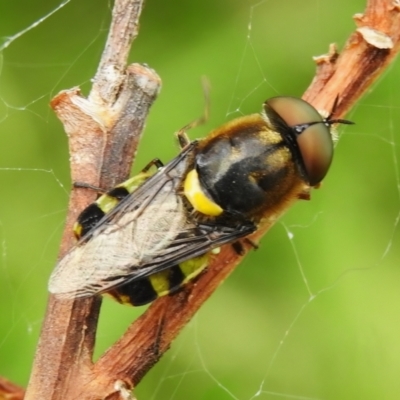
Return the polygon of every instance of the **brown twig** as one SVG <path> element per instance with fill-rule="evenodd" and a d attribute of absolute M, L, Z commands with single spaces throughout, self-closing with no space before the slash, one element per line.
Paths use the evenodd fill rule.
<path fill-rule="evenodd" d="M 94 367 L 96 380 L 91 383 L 96 386 L 100 381 L 110 383 L 116 376 L 134 387 L 169 347 L 172 341 L 205 301 L 240 262 L 243 256 L 238 256 L 230 246 L 225 246 L 211 264 L 207 272 L 177 295 L 160 299 L 153 303 L 145 314 L 133 323 L 121 339 L 106 353 L 98 361 Z M 316 58 L 317 68 L 316 76 L 304 95 L 305 99 L 321 110 L 330 111 L 336 96 L 341 96 L 335 117 L 340 117 L 357 101 L 397 55 L 400 45 L 400 14 L 399 3 L 382 0 L 370 0 L 364 15 L 354 16 L 358 28 L 349 38 L 341 54 L 337 54 L 335 47 L 331 45 L 329 54 Z M 250 239 L 257 243 L 275 221 L 266 221 L 262 227 Z M 246 251 L 253 248 L 249 245 Z"/>
<path fill-rule="evenodd" d="M 328 54 L 315 58 L 317 69 L 316 75 L 303 97 L 318 109 L 330 110 L 336 96 L 340 96 L 337 112 L 338 116 L 345 114 L 349 109 L 375 81 L 382 73 L 387 66 L 391 63 L 398 53 L 400 45 L 400 5 L 399 1 L 377 0 L 368 0 L 365 14 L 356 14 L 354 18 L 358 29 L 350 35 L 340 56 L 337 53 L 335 45 L 331 45 Z"/>
<path fill-rule="evenodd" d="M 170 346 L 171 342 L 208 297 L 243 258 L 226 245 L 211 264 L 207 272 L 175 296 L 165 297 L 155 302 L 142 317 L 135 321 L 121 339 L 93 365 L 91 361 L 100 300 L 60 301 L 50 298 L 26 399 L 78 399 L 121 398 L 121 391 L 134 387 Z M 141 1 L 116 0 L 112 25 L 106 48 L 88 100 L 81 97 L 78 88 L 60 93 L 51 104 L 64 124 L 70 140 L 72 179 L 108 188 L 126 177 L 145 116 L 158 90 L 159 78 L 150 70 L 137 64 L 126 69 L 126 61 L 132 39 L 137 33 L 138 19 L 142 5 Z M 341 56 L 332 45 L 329 54 L 317 59 L 317 75 L 303 97 L 320 109 L 329 110 L 338 94 L 340 99 L 336 117 L 343 115 L 379 75 L 396 55 L 400 45 L 400 12 L 398 3 L 385 0 L 370 0 L 364 15 L 355 16 L 358 28 L 350 37 Z M 81 189 L 72 191 L 68 217 L 60 255 L 71 246 L 71 226 L 77 215 L 94 197 L 90 191 Z M 269 220 L 250 238 L 257 243 L 275 220 Z"/>
<path fill-rule="evenodd" d="M 24 389 L 18 386 L 13 383 L 2 377 L 0 377 L 0 400 L 22 400 L 24 397 L 25 392 Z"/>
<path fill-rule="evenodd" d="M 143 0 L 115 0 L 112 24 L 106 47 L 88 99 L 82 97 L 79 90 L 75 88 L 58 94 L 53 100 L 51 104 L 64 125 L 69 138 L 72 182 L 87 182 L 97 186 L 110 187 L 128 176 L 132 161 L 132 155 L 135 151 L 148 111 L 158 92 L 160 85 L 159 77 L 149 68 L 136 64 L 126 67 L 132 39 L 136 34 Z M 95 298 L 77 301 L 60 301 L 51 295 L 47 310 L 25 399 L 75 399 L 104 398 L 111 392 L 115 392 L 114 388 L 102 388 L 92 397 L 83 393 L 81 383 L 91 376 L 93 350 L 98 317 L 101 301 Z M 87 190 L 79 189 L 71 191 L 68 215 L 60 252 L 61 257 L 72 245 L 71 227 L 79 212 L 94 199 L 94 193 Z"/>

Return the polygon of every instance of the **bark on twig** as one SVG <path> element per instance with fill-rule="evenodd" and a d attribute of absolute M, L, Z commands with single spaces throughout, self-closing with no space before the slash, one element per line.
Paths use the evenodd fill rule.
<path fill-rule="evenodd" d="M 22 400 L 24 397 L 25 392 L 24 389 L 18 386 L 13 383 L 2 377 L 0 377 L 0 400 Z"/>
<path fill-rule="evenodd" d="M 316 75 L 311 84 L 304 94 L 303 98 L 312 104 L 318 109 L 330 111 L 336 96 L 340 95 L 340 101 L 337 110 L 337 116 L 344 115 L 349 109 L 376 80 L 397 55 L 400 47 L 400 2 L 384 0 L 368 0 L 365 14 L 357 14 L 353 17 L 358 28 L 349 37 L 340 56 L 337 53 L 336 46 L 331 45 L 328 54 L 315 58 L 317 66 Z"/>
<path fill-rule="evenodd" d="M 86 182 L 96 186 L 110 187 L 128 176 L 135 151 L 149 109 L 159 90 L 160 81 L 155 72 L 148 68 L 137 64 L 126 66 L 132 38 L 136 35 L 139 18 L 144 0 L 115 0 L 112 24 L 106 47 L 96 75 L 91 93 L 87 99 L 83 98 L 77 88 L 65 91 L 56 96 L 51 104 L 63 123 L 68 136 L 71 158 L 71 173 L 73 182 Z M 103 398 L 116 391 L 114 387 L 99 387 L 96 393 L 83 392 L 82 384 L 92 376 L 92 360 L 98 316 L 101 300 L 97 298 L 72 301 L 62 301 L 50 295 L 46 314 L 25 399 L 30 400 L 80 399 Z M 94 200 L 95 192 L 77 188 L 71 192 L 68 216 L 61 246 L 60 257 L 74 244 L 71 232 L 73 222 L 82 209 Z"/>
<path fill-rule="evenodd" d="M 123 398 L 120 391 L 134 387 L 170 346 L 171 342 L 209 296 L 243 258 L 235 253 L 231 246 L 225 246 L 213 260 L 208 270 L 196 281 L 174 296 L 160 298 L 136 321 L 132 324 L 120 340 L 93 365 L 92 360 L 95 334 L 101 301 L 97 298 L 69 301 L 50 298 L 30 382 L 25 400 Z M 70 141 L 72 180 L 108 188 L 127 177 L 147 112 L 158 91 L 160 81 L 156 74 L 148 68 L 138 65 L 126 66 L 131 41 L 136 35 L 142 1 L 115 0 L 112 25 L 106 47 L 88 99 L 82 98 L 77 88 L 60 93 L 51 103 L 64 125 Z M 349 38 L 340 56 L 332 45 L 329 54 L 316 59 L 318 73 L 303 97 L 318 109 L 329 111 L 337 95 L 341 97 L 335 117 L 343 115 L 367 89 L 396 55 L 400 46 L 400 14 L 399 3 L 385 0 L 369 0 L 365 14 L 355 16 L 358 28 Z M 79 211 L 93 200 L 94 194 L 84 189 L 72 190 L 68 217 L 60 253 L 61 257 L 72 245 L 71 226 Z M 275 221 L 270 220 L 250 238 L 256 243 Z"/>

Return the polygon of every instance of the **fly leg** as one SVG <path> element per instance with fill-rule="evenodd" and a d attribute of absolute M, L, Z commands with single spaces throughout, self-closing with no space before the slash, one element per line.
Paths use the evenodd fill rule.
<path fill-rule="evenodd" d="M 187 134 L 187 131 L 203 124 L 207 121 L 209 117 L 210 101 L 209 94 L 210 90 L 210 86 L 208 80 L 203 77 L 202 81 L 202 85 L 205 102 L 205 106 L 203 111 L 203 115 L 185 126 L 175 133 L 181 150 L 182 150 L 191 142 Z"/>
<path fill-rule="evenodd" d="M 142 170 L 141 172 L 146 172 L 153 166 L 154 166 L 158 169 L 162 168 L 164 165 L 160 159 L 159 158 L 155 158 L 147 164 Z"/>

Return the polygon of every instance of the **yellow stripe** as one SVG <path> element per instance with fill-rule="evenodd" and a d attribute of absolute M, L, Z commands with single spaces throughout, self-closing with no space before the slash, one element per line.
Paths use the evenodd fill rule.
<path fill-rule="evenodd" d="M 121 187 L 125 189 L 130 193 L 134 192 L 134 191 L 150 177 L 155 173 L 153 171 L 152 173 L 146 172 L 142 172 L 125 181 L 121 184 L 115 187 L 114 189 Z M 119 200 L 107 194 L 103 194 L 103 195 L 99 197 L 96 201 L 96 203 L 102 211 L 106 214 L 110 212 L 114 208 L 119 204 Z"/>
<path fill-rule="evenodd" d="M 198 275 L 208 266 L 209 262 L 209 253 L 207 253 L 203 255 L 186 261 L 179 264 L 179 267 L 185 276 L 183 283 L 186 283 Z"/>
<path fill-rule="evenodd" d="M 202 272 L 208 265 L 209 257 L 208 252 L 207 254 L 185 261 L 179 264 L 179 268 L 184 276 L 184 278 L 180 285 L 175 287 L 171 287 L 172 283 L 170 280 L 170 271 L 169 269 L 150 275 L 148 278 L 154 290 L 158 295 L 160 297 L 165 295 L 170 294 L 172 289 L 176 289 L 194 278 Z"/>
<path fill-rule="evenodd" d="M 185 179 L 184 186 L 184 193 L 187 198 L 192 205 L 194 209 L 206 215 L 212 216 L 216 216 L 220 215 L 224 211 L 221 207 L 206 196 L 201 187 L 198 177 L 197 171 L 193 169 L 187 175 Z"/>
<path fill-rule="evenodd" d="M 170 292 L 170 286 L 168 276 L 169 278 L 169 269 L 150 275 L 148 278 L 152 286 L 155 291 L 160 297 L 166 295 Z"/>

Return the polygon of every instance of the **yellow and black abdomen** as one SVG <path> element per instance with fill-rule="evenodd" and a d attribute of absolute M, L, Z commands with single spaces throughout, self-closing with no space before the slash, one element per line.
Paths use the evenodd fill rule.
<path fill-rule="evenodd" d="M 194 278 L 207 267 L 209 258 L 209 253 L 183 262 L 159 272 L 137 279 L 133 279 L 103 294 L 110 296 L 120 303 L 135 306 L 139 306 L 147 304 L 162 296 L 174 293 L 190 280 Z M 111 211 L 125 198 L 132 193 L 145 181 L 153 174 L 147 172 L 142 172 L 119 185 L 101 196 L 94 202 L 81 212 L 74 226 L 74 233 L 77 239 L 90 240 L 91 233 L 102 220 Z"/>
<path fill-rule="evenodd" d="M 153 274 L 145 278 L 136 280 L 122 285 L 117 288 L 106 293 L 120 303 L 135 306 L 139 306 L 147 304 L 162 296 L 175 293 L 189 281 L 193 279 L 203 271 L 208 265 L 210 252 L 205 255 L 191 259 L 180 264 Z"/>
<path fill-rule="evenodd" d="M 86 236 L 89 237 L 92 230 L 102 220 L 104 216 L 117 206 L 119 202 L 133 192 L 150 177 L 155 173 L 148 172 L 149 168 L 152 163 L 143 170 L 143 171 L 131 178 L 120 184 L 98 198 L 98 199 L 83 210 L 78 217 L 74 225 L 73 229 L 75 236 L 78 240 Z"/>

